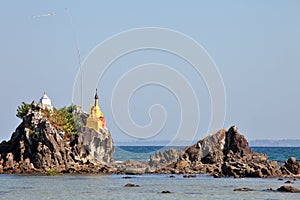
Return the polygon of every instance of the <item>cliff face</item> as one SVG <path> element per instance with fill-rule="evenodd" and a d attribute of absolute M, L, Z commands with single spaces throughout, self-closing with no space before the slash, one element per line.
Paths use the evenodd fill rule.
<path fill-rule="evenodd" d="M 53 169 L 56 172 L 101 173 L 110 172 L 113 170 L 105 164 L 113 161 L 114 144 L 111 136 L 108 130 L 101 130 L 99 133 L 92 129 L 85 127 L 84 126 L 78 134 L 71 135 L 67 135 L 62 128 L 53 123 L 43 115 L 43 112 L 39 109 L 34 110 L 30 110 L 27 115 L 23 117 L 22 123 L 17 127 L 16 131 L 12 134 L 11 138 L 8 142 L 4 141 L 0 144 L 0 173 L 35 173 L 33 172 L 43 173 Z M 81 113 L 81 120 L 86 119 L 81 110 Z"/>
<path fill-rule="evenodd" d="M 76 139 L 71 142 L 72 152 L 77 154 L 75 156 L 76 160 L 84 162 L 102 162 L 109 163 L 113 161 L 114 145 L 113 141 L 110 134 L 108 130 L 100 129 L 100 134 L 93 129 L 86 127 L 84 127 L 82 131 L 76 138 Z"/>

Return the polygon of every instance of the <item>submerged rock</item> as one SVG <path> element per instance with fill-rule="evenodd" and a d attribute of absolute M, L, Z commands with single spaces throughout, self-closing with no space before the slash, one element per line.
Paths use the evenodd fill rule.
<path fill-rule="evenodd" d="M 284 183 L 289 184 L 294 184 L 294 181 L 292 180 L 288 180 Z"/>
<path fill-rule="evenodd" d="M 281 187 L 277 189 L 277 191 L 282 192 L 296 193 L 300 193 L 300 190 L 294 187 L 290 186 L 284 186 L 286 185 L 282 186 Z"/>
<path fill-rule="evenodd" d="M 183 178 L 196 178 L 196 175 L 194 174 L 186 174 L 188 175 L 183 175 Z"/>
<path fill-rule="evenodd" d="M 253 189 L 249 188 L 235 188 L 234 191 L 255 191 Z"/>
<path fill-rule="evenodd" d="M 133 184 L 131 183 L 126 183 L 128 184 L 124 185 L 124 187 L 140 187 L 140 185 Z"/>
<path fill-rule="evenodd" d="M 126 179 L 130 179 L 135 178 L 130 176 L 129 176 L 125 176 L 121 178 Z"/>

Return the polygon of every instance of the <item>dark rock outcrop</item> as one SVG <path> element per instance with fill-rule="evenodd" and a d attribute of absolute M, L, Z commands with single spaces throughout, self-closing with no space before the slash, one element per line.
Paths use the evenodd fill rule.
<path fill-rule="evenodd" d="M 150 158 L 150 165 L 155 168 L 151 170 L 160 173 L 191 174 L 210 174 L 217 178 L 225 176 L 242 177 L 280 177 L 284 176 L 291 177 L 300 175 L 300 162 L 298 162 L 293 157 L 286 161 L 285 165 L 281 167 L 276 161 L 269 161 L 267 155 L 259 153 L 253 152 L 244 136 L 239 133 L 236 126 L 232 126 L 228 131 L 223 129 L 212 135 L 200 140 L 195 144 L 186 148 L 182 151 L 175 151 L 176 155 L 172 158 L 178 158 L 176 161 L 168 162 L 166 158 L 162 163 L 161 158 L 166 153 L 157 153 L 155 157 Z M 155 161 L 158 160 L 163 165 L 153 165 L 153 161 Z"/>
<path fill-rule="evenodd" d="M 290 158 L 285 162 L 284 166 L 287 170 L 293 174 L 300 174 L 300 162 L 298 162 L 297 163 L 296 158 L 292 157 Z"/>
<path fill-rule="evenodd" d="M 85 127 L 76 135 L 66 136 L 64 131 L 59 127 L 52 123 L 45 117 L 41 109 L 37 109 L 33 110 L 30 110 L 27 115 L 23 117 L 22 123 L 17 127 L 16 131 L 12 134 L 11 138 L 8 142 L 4 141 L 0 144 L 0 173 L 44 173 L 50 170 L 53 170 L 58 173 L 109 173 L 113 172 L 112 168 L 108 167 L 107 163 L 111 162 L 114 150 L 113 141 L 108 130 L 100 130 L 100 132 L 96 132 L 95 130 Z"/>

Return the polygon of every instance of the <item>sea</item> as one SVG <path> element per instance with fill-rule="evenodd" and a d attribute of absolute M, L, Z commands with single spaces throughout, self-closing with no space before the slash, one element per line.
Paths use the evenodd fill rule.
<path fill-rule="evenodd" d="M 163 175 L 158 175 L 146 174 L 144 175 L 136 175 L 129 179 L 123 179 L 124 175 L 66 175 L 48 176 L 26 175 L 0 175 L 1 186 L 0 189 L 0 199 L 98 199 L 109 199 L 126 200 L 135 199 L 139 200 L 146 199 L 267 199 L 271 200 L 280 199 L 300 199 L 300 193 L 282 193 L 274 191 L 279 187 L 285 184 L 288 179 L 268 178 L 216 178 L 206 175 L 198 175 L 194 178 L 185 178 L 181 175 L 176 175 L 172 179 L 169 174 Z M 129 159 L 147 161 L 150 155 L 154 155 L 157 150 L 162 151 L 172 147 L 152 146 L 120 146 L 115 148 L 115 153 L 114 157 L 115 161 L 120 162 Z M 263 153 L 268 155 L 270 160 L 275 160 L 282 164 L 290 157 L 295 157 L 300 160 L 300 147 L 252 147 L 253 151 Z M 296 179 L 294 183 L 289 185 L 300 189 L 300 179 Z M 233 191 L 237 188 L 250 188 L 254 191 Z M 139 185 L 139 187 L 123 187 L 128 183 Z M 166 190 L 172 193 L 161 193 Z M 173 147 L 179 149 L 184 147 Z"/>

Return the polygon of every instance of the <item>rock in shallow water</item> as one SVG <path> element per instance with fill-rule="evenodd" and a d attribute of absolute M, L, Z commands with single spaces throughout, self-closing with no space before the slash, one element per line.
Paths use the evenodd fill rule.
<path fill-rule="evenodd" d="M 297 163 L 296 158 L 292 157 L 290 158 L 285 162 L 284 167 L 293 174 L 300 174 L 300 162 L 298 162 Z"/>
<path fill-rule="evenodd" d="M 124 187 L 140 187 L 140 185 L 133 184 L 131 183 L 126 183 L 128 184 L 124 185 Z"/>
<path fill-rule="evenodd" d="M 281 187 L 277 189 L 277 191 L 282 192 L 296 193 L 300 193 L 300 190 L 297 188 L 290 186 L 284 186 L 286 185 L 282 186 Z"/>
<path fill-rule="evenodd" d="M 121 178 L 126 179 L 130 179 L 135 178 L 130 176 L 129 176 L 125 176 Z"/>
<path fill-rule="evenodd" d="M 294 184 L 294 181 L 290 180 L 288 180 L 284 183 L 289 184 Z"/>
<path fill-rule="evenodd" d="M 235 188 L 234 191 L 255 191 L 253 189 L 247 188 Z"/>
<path fill-rule="evenodd" d="M 187 174 L 182 176 L 184 177 L 182 178 L 196 178 L 196 175 L 194 174 Z"/>

